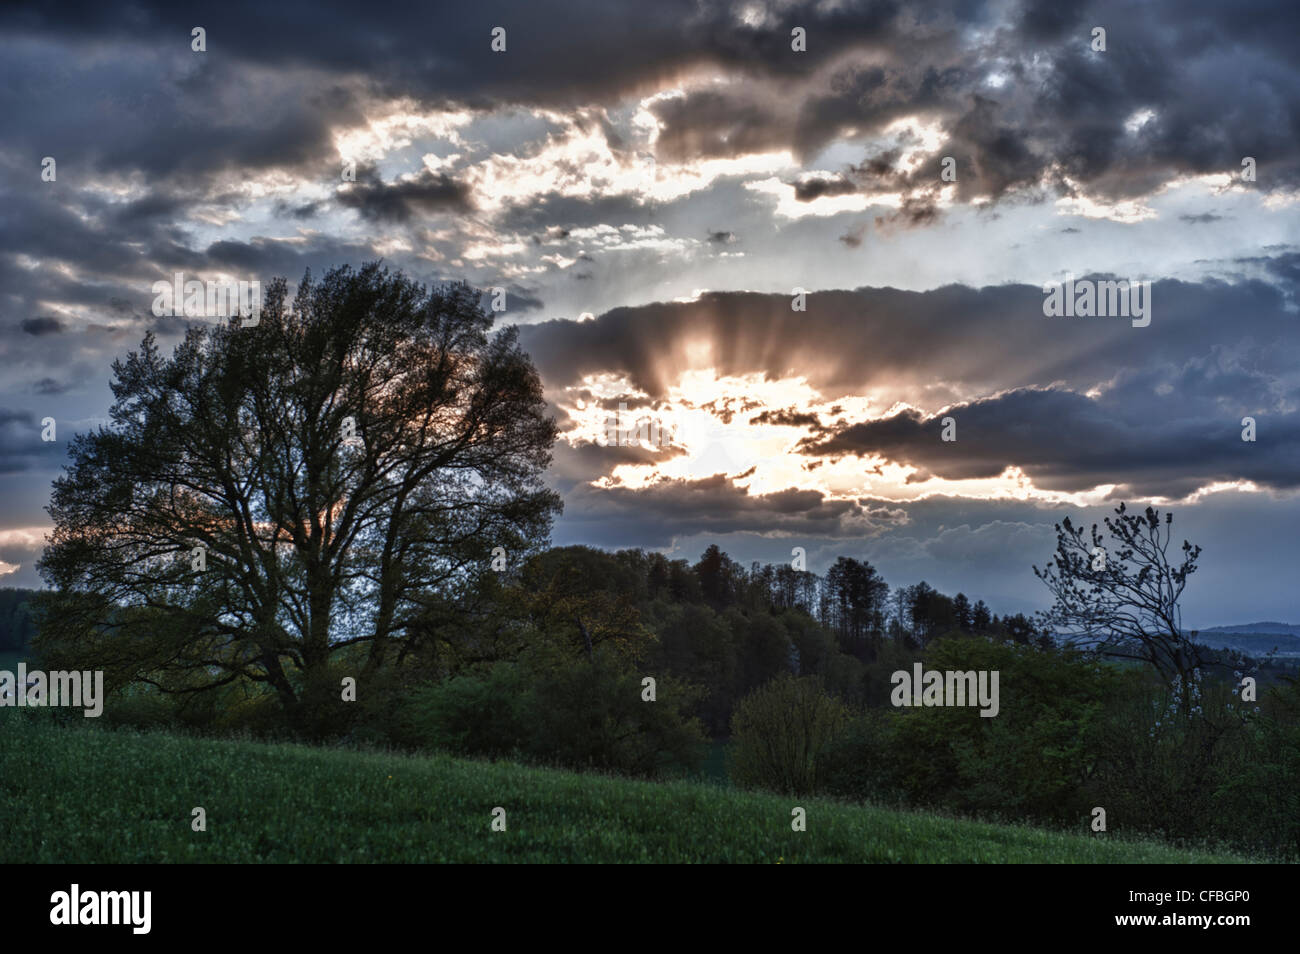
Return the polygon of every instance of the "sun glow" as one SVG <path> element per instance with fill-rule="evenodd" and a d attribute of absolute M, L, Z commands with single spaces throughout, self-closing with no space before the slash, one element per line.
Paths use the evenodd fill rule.
<path fill-rule="evenodd" d="M 715 368 L 695 366 L 681 372 L 660 398 L 653 398 L 620 375 L 592 375 L 568 390 L 559 403 L 572 422 L 561 437 L 573 446 L 594 445 L 610 449 L 610 466 L 591 482 L 596 487 L 641 490 L 669 481 L 696 481 L 722 477 L 756 497 L 794 490 L 813 490 L 827 499 L 913 501 L 935 496 L 958 496 L 971 499 L 1035 501 L 1083 507 L 1101 505 L 1115 488 L 1106 484 L 1078 494 L 1037 488 L 1030 476 L 1014 466 L 988 478 L 948 479 L 878 455 L 823 457 L 801 452 L 800 442 L 824 434 L 823 429 L 890 416 L 906 406 L 862 396 L 827 399 L 802 377 L 772 379 L 759 374 L 719 376 Z M 692 341 L 683 349 L 687 365 L 698 365 L 712 356 L 712 342 Z"/>

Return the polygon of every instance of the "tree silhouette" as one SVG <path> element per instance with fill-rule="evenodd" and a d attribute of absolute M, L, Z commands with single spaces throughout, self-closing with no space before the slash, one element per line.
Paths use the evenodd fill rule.
<path fill-rule="evenodd" d="M 145 682 L 169 692 L 197 692 L 244 678 L 269 685 L 295 713 L 341 695 L 330 665 L 346 649 L 364 678 L 428 630 L 429 621 L 489 570 L 495 546 L 515 558 L 544 541 L 559 498 L 540 481 L 555 435 L 536 372 L 510 329 L 493 333 L 476 291 L 462 283 L 430 290 L 375 264 L 334 269 L 317 283 L 306 274 L 289 313 L 284 279 L 272 281 L 259 323 L 192 326 L 170 360 L 160 356 L 152 332 L 126 360 L 114 362 L 112 424 L 73 439 L 67 471 L 55 483 L 49 508 L 55 527 L 39 569 L 54 591 L 42 597 L 42 653 L 106 669 L 114 683 Z"/>
<path fill-rule="evenodd" d="M 1115 542 L 1110 547 L 1095 523 L 1088 536 L 1067 517 L 1057 527 L 1057 552 L 1041 571 L 1036 565 L 1033 572 L 1049 587 L 1055 599 L 1052 609 L 1043 615 L 1044 624 L 1067 643 L 1089 643 L 1113 657 L 1139 659 L 1151 664 L 1178 693 L 1184 710 L 1191 709 L 1197 670 L 1206 662 L 1201 647 L 1182 631 L 1179 601 L 1189 576 L 1195 571 L 1201 547 L 1182 542 L 1182 562 L 1176 565 L 1170 558 L 1172 513 L 1165 513 L 1163 522 L 1158 511 L 1149 506 L 1142 515 L 1132 514 L 1122 502 L 1103 524 Z"/>
<path fill-rule="evenodd" d="M 869 562 L 840 556 L 827 573 L 826 582 L 829 623 L 836 631 L 842 649 L 866 661 L 876 658 L 883 629 L 884 608 L 888 593 L 888 585 Z"/>

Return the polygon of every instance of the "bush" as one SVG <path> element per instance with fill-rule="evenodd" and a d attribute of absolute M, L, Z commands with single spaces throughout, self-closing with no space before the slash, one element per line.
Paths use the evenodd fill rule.
<path fill-rule="evenodd" d="M 110 692 L 106 700 L 100 722 L 106 726 L 142 729 L 179 727 L 174 698 L 148 686 L 133 686 Z"/>
<path fill-rule="evenodd" d="M 895 730 L 891 757 L 898 787 L 915 803 L 1018 820 L 1032 819 L 1077 823 L 1094 804 L 1085 790 L 1095 765 L 1100 714 L 1119 677 L 1116 670 L 1075 653 L 992 642 L 982 638 L 941 639 L 926 651 L 926 670 L 986 670 L 999 672 L 999 715 L 982 717 L 978 706 L 905 708 L 894 710 Z"/>
<path fill-rule="evenodd" d="M 819 760 L 829 745 L 846 726 L 849 716 L 847 706 L 826 692 L 820 677 L 796 677 L 784 674 L 740 700 L 732 720 L 733 745 L 729 773 L 738 785 L 764 788 L 784 794 L 797 795 L 813 794 L 818 790 Z"/>
<path fill-rule="evenodd" d="M 1110 714 L 1096 784 L 1098 802 L 1122 824 L 1184 844 L 1226 843 L 1252 851 L 1292 857 L 1300 857 L 1300 687 L 1283 685 L 1266 692 L 1258 704 L 1241 702 L 1234 691 L 1235 679 L 1204 677 L 1192 689 L 1197 706 L 1189 716 L 1177 712 L 1177 693 L 1152 682 L 1138 683 Z"/>
<path fill-rule="evenodd" d="M 440 683 L 413 690 L 402 712 L 402 740 L 423 747 L 445 750 L 456 754 L 506 758 L 517 755 L 523 748 L 529 731 L 525 693 L 527 689 L 525 675 L 515 664 L 500 663 L 481 675 L 454 676 Z"/>
<path fill-rule="evenodd" d="M 1206 713 L 1187 715 L 1179 712 L 1175 694 L 1147 670 L 1128 671 L 1121 690 L 1113 695 L 1100 725 L 1097 766 L 1089 785 L 1094 803 L 1105 808 L 1110 830 L 1135 829 L 1177 839 L 1198 838 L 1212 825 L 1211 801 L 1216 784 L 1214 759 L 1227 753 L 1215 740 L 1225 727 L 1212 705 Z M 1214 700 L 1221 709 L 1221 699 Z"/>
<path fill-rule="evenodd" d="M 540 676 L 528 696 L 528 729 L 525 748 L 533 760 L 578 769 L 593 769 L 643 777 L 680 775 L 698 770 L 704 756 L 705 739 L 699 721 L 683 714 L 696 700 L 696 693 L 674 679 L 657 677 L 655 701 L 644 701 L 641 673 L 622 667 L 611 657 L 598 653 L 593 661 L 582 661 Z"/>
<path fill-rule="evenodd" d="M 843 732 L 829 742 L 819 764 L 819 783 L 825 793 L 857 801 L 890 802 L 898 801 L 896 778 L 891 759 L 895 744 L 895 724 L 891 713 L 877 709 L 868 709 L 850 719 Z"/>
<path fill-rule="evenodd" d="M 458 676 L 414 691 L 404 709 L 403 739 L 418 745 L 467 755 L 517 759 L 577 769 L 590 769 L 643 777 L 683 774 L 697 769 L 703 757 L 704 737 L 698 721 L 685 715 L 697 693 L 680 683 L 661 677 L 657 680 L 655 701 L 643 701 L 642 676 L 609 655 L 598 651 L 593 660 L 574 660 L 561 667 L 539 670 L 518 664 L 499 663 L 483 674 Z"/>
<path fill-rule="evenodd" d="M 1232 833 L 1232 842 L 1253 851 L 1262 851 L 1294 860 L 1300 857 L 1300 681 L 1293 681 L 1289 687 L 1272 691 L 1272 710 L 1260 716 L 1250 715 L 1239 768 L 1224 778 L 1214 796 L 1215 813 L 1223 827 Z"/>

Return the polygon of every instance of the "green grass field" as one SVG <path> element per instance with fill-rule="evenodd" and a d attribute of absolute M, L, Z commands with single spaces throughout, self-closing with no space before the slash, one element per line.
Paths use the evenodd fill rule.
<path fill-rule="evenodd" d="M 55 724 L 48 711 L 2 710 L 0 719 L 0 862 L 647 862 L 1015 862 L 1138 863 L 1241 862 L 1243 858 L 1178 851 L 1156 843 L 1118 840 L 1112 835 L 1064 834 L 814 799 L 791 799 L 698 782 L 649 783 L 436 756 L 404 756 L 292 745 L 198 739 L 159 732 L 144 733 Z M 798 804 L 807 810 L 807 831 L 791 831 L 791 808 Z M 507 831 L 491 831 L 491 812 L 497 805 L 506 809 Z M 207 832 L 191 831 L 191 810 L 206 809 Z"/>

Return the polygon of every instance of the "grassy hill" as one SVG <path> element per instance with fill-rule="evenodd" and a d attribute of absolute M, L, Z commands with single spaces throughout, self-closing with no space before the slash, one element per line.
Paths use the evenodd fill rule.
<path fill-rule="evenodd" d="M 1173 850 L 1157 843 L 1119 840 L 1112 834 L 1063 834 L 813 799 L 792 799 L 697 782 L 649 783 L 437 756 L 418 757 L 282 744 L 206 740 L 155 732 L 107 731 L 90 724 L 56 725 L 49 712 L 0 709 L 0 862 L 871 862 L 1064 862 L 1121 863 L 1233 862 L 1247 859 Z M 797 804 L 807 810 L 807 832 L 791 831 L 791 808 Z M 198 805 L 207 810 L 207 832 L 191 832 L 191 810 Z M 491 812 L 497 805 L 506 808 L 507 831 L 491 831 Z"/>

